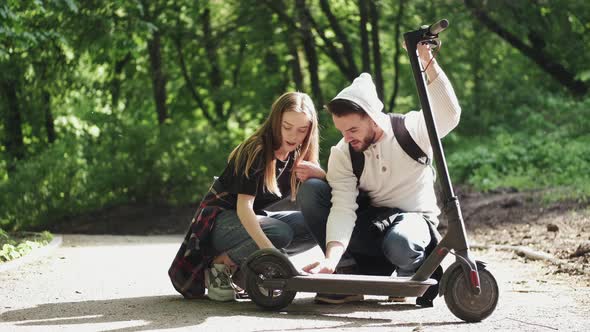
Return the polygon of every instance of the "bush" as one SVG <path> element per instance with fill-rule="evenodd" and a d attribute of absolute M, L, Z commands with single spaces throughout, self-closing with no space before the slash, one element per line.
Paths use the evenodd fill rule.
<path fill-rule="evenodd" d="M 4 206 L 0 214 L 0 227 L 9 230 L 40 229 L 53 221 L 68 216 L 73 216 L 111 206 L 132 202 L 178 204 L 196 201 L 207 191 L 213 177 L 223 169 L 229 150 L 233 146 L 226 136 L 193 129 L 179 130 L 170 126 L 151 126 L 134 125 L 110 131 L 106 129 L 99 136 L 87 135 L 76 138 L 62 138 L 45 151 L 19 164 L 17 171 L 7 180 L 0 184 L 0 205 Z"/>
<path fill-rule="evenodd" d="M 52 240 L 53 236 L 49 232 L 35 233 L 23 233 L 9 234 L 0 228 L 0 262 L 10 261 L 11 260 L 22 257 L 34 249 L 39 248 L 47 244 Z"/>
<path fill-rule="evenodd" d="M 534 111 L 525 106 L 514 111 L 519 114 L 530 114 L 521 124 L 518 131 L 495 128 L 493 137 L 476 140 L 463 145 L 453 144 L 455 152 L 449 155 L 448 162 L 454 181 L 468 184 L 480 190 L 487 190 L 503 187 L 512 187 L 518 189 L 534 189 L 554 187 L 566 187 L 582 199 L 590 196 L 590 161 L 587 157 L 590 153 L 590 99 L 580 102 L 549 97 L 546 101 L 544 109 L 540 111 Z M 464 142 L 468 140 L 464 138 L 458 141 Z"/>

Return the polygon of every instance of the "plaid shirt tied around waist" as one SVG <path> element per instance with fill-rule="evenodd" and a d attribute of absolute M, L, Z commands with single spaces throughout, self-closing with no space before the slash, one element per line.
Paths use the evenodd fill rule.
<path fill-rule="evenodd" d="M 199 298 L 203 296 L 205 292 L 205 270 L 209 265 L 215 255 L 210 244 L 210 234 L 217 216 L 223 210 L 232 208 L 230 204 L 222 198 L 227 195 L 227 192 L 218 192 L 215 188 L 219 184 L 216 180 L 207 194 L 202 200 L 192 220 L 189 228 L 182 244 L 173 261 L 168 273 L 174 288 L 186 298 Z"/>

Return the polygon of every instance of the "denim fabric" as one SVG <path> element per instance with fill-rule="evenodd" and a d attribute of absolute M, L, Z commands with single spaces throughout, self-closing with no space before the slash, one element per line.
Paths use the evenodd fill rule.
<path fill-rule="evenodd" d="M 276 248 L 281 250 L 287 254 L 291 255 L 299 253 L 314 247 L 316 244 L 306 227 L 302 213 L 298 211 L 279 211 L 277 212 L 266 212 L 267 216 L 257 216 L 263 231 Z M 218 215 L 215 221 L 215 225 L 212 231 L 212 244 L 216 252 L 221 253 L 226 252 L 231 259 L 238 265 L 243 264 L 249 255 L 258 250 L 258 247 L 249 235 L 238 218 L 236 210 L 225 210 Z"/>
<path fill-rule="evenodd" d="M 357 260 L 357 264 L 362 265 L 363 262 L 358 261 L 358 257 L 372 258 L 377 257 L 384 257 L 396 267 L 398 276 L 409 276 L 414 274 L 425 258 L 426 250 L 432 239 L 427 220 L 419 213 L 399 213 L 393 224 L 384 235 L 376 233 L 371 227 L 370 220 L 374 219 L 380 209 L 369 206 L 357 210 L 357 220 L 346 253 Z M 297 198 L 306 223 L 314 238 L 325 253 L 326 225 L 331 206 L 331 188 L 327 182 L 317 179 L 310 179 L 301 185 Z"/>

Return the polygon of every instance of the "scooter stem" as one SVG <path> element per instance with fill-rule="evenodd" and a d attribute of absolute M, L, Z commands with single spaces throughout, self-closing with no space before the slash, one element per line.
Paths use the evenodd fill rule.
<path fill-rule="evenodd" d="M 414 275 L 413 280 L 426 280 L 442 261 L 450 249 L 454 250 L 455 254 L 463 258 L 461 263 L 466 263 L 471 271 L 477 272 L 477 267 L 475 261 L 469 257 L 469 246 L 466 237 L 466 233 L 458 199 L 454 193 L 441 141 L 438 133 L 426 88 L 425 75 L 421 66 L 417 48 L 419 43 L 436 39 L 440 33 L 448 26 L 448 21 L 442 20 L 430 26 L 424 26 L 417 30 L 405 33 L 404 38 L 410 61 L 411 66 L 431 145 L 439 181 L 441 181 L 443 212 L 447 218 L 449 223 L 447 234 L 433 251 Z"/>

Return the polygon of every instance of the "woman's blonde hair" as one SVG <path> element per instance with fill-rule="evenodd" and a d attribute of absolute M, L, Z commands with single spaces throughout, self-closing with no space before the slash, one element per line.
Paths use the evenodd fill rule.
<path fill-rule="evenodd" d="M 311 98 L 307 94 L 298 92 L 288 92 L 279 97 L 273 104 L 270 115 L 256 132 L 234 149 L 227 160 L 234 161 L 236 175 L 249 177 L 252 166 L 259 167 L 252 164 L 262 153 L 264 164 L 264 189 L 282 198 L 276 179 L 276 164 L 275 151 L 281 147 L 282 139 L 281 129 L 283 113 L 292 111 L 306 114 L 310 122 L 307 135 L 302 143 L 295 151 L 295 156 L 294 166 L 303 160 L 318 164 L 319 152 L 319 135 L 317 114 Z M 295 199 L 298 187 L 298 181 L 293 171 L 290 178 L 291 188 L 291 200 Z M 238 170 L 243 170 L 243 174 L 238 174 Z"/>

